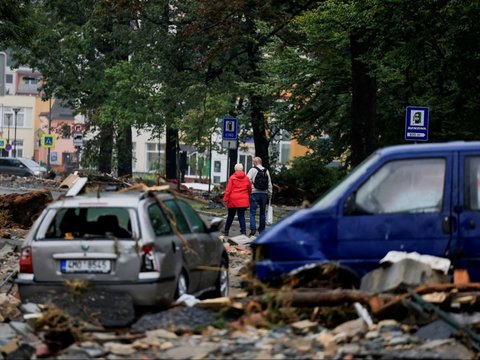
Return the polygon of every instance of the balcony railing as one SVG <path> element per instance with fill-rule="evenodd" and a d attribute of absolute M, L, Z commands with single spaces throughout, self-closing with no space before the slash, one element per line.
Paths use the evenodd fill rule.
<path fill-rule="evenodd" d="M 37 94 L 38 92 L 38 85 L 36 84 L 19 84 L 18 87 L 17 93 L 28 94 Z"/>

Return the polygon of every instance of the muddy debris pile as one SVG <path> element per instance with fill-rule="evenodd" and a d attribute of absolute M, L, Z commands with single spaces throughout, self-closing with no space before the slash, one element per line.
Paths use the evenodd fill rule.
<path fill-rule="evenodd" d="M 480 283 L 471 283 L 466 272 L 458 272 L 454 282 L 432 282 L 422 273 L 426 269 L 423 262 L 408 260 L 409 276 L 397 270 L 397 277 L 385 266 L 359 288 L 351 288 L 351 280 L 334 265 L 324 265 L 300 269 L 286 276 L 281 284 L 265 284 L 251 278 L 249 270 L 251 255 L 248 245 L 237 239 L 225 244 L 232 263 L 232 296 L 213 299 L 195 299 L 194 306 L 186 306 L 186 301 L 166 309 L 134 309 L 129 298 L 119 293 L 109 294 L 70 284 L 62 295 L 23 303 L 19 299 L 11 276 L 2 282 L 0 297 L 0 355 L 6 359 L 29 359 L 40 358 L 63 359 L 83 358 L 130 359 L 134 358 L 151 359 L 163 358 L 188 359 L 349 359 L 354 358 L 387 359 L 473 359 L 478 358 L 480 343 L 478 332 L 480 325 Z M 18 246 L 5 241 L 0 251 L 4 279 L 15 270 Z M 380 291 L 387 277 L 396 287 Z"/>

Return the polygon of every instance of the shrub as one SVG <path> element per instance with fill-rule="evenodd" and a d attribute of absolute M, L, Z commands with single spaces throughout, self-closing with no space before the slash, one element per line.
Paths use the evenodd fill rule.
<path fill-rule="evenodd" d="M 311 203 L 320 197 L 346 175 L 346 171 L 344 168 L 324 165 L 324 161 L 314 154 L 307 154 L 306 156 L 300 157 L 293 160 L 290 168 L 283 167 L 279 172 L 272 174 L 272 180 L 278 193 L 273 195 L 277 203 L 282 204 L 299 204 L 306 200 Z M 288 197 L 292 198 L 289 201 Z"/>

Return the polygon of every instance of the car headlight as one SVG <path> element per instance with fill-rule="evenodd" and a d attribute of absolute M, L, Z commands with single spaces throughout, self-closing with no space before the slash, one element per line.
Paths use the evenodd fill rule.
<path fill-rule="evenodd" d="M 36 170 L 34 171 L 34 175 L 39 176 L 40 175 L 40 171 Z"/>

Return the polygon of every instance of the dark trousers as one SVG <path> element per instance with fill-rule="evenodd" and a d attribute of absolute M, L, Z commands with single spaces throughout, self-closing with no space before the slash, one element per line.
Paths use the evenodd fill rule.
<path fill-rule="evenodd" d="M 259 210 L 259 221 L 258 232 L 261 233 L 265 230 L 265 214 L 266 206 L 268 199 L 268 195 L 265 193 L 252 193 L 250 197 L 250 230 L 255 231 L 256 229 L 256 222 L 255 218 L 257 206 Z"/>
<path fill-rule="evenodd" d="M 237 214 L 240 227 L 240 231 L 242 235 L 246 233 L 246 227 L 245 212 L 247 208 L 237 208 L 231 207 L 233 208 L 228 208 L 228 213 L 224 231 L 227 235 L 233 222 L 235 215 Z"/>

